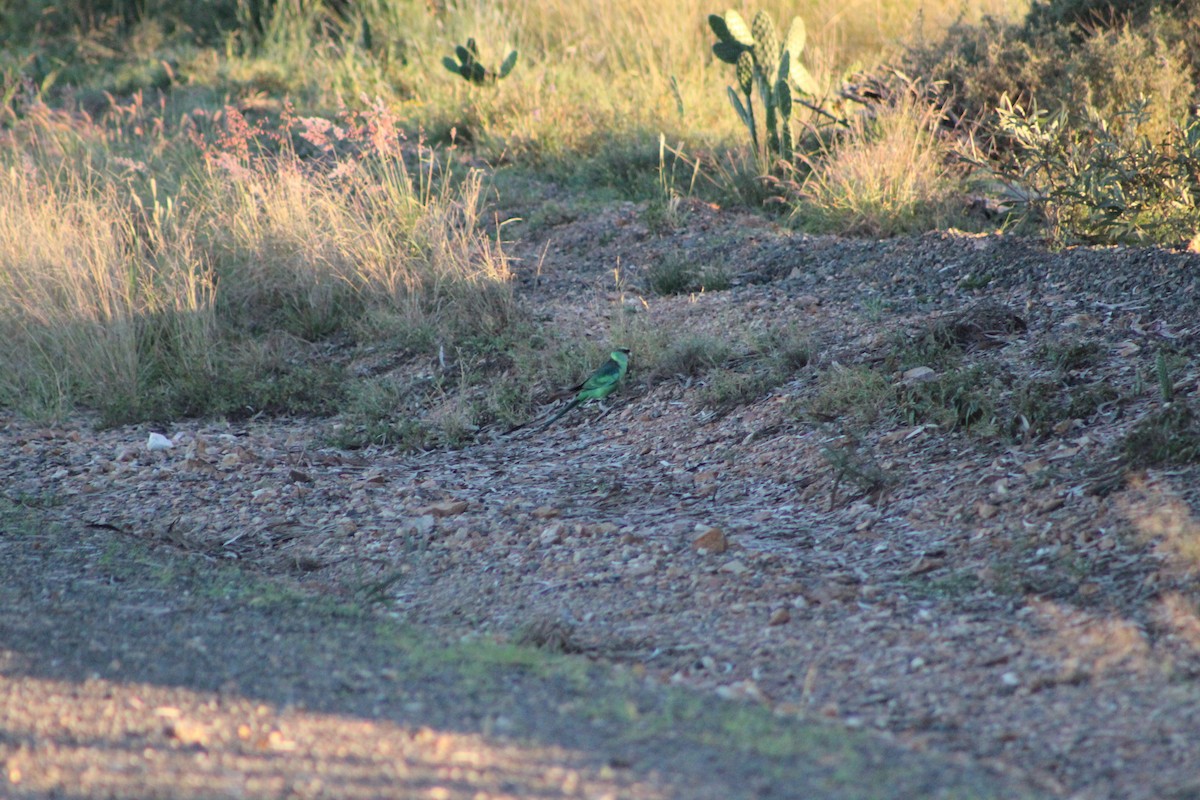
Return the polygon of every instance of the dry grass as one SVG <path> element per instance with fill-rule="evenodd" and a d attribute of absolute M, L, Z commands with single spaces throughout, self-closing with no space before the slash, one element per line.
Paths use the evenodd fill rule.
<path fill-rule="evenodd" d="M 485 177 L 471 170 L 459 181 L 440 167 L 435 152 L 421 145 L 409 147 L 398 134 L 370 143 L 368 152 L 355 157 L 337 156 L 326 168 L 316 168 L 288 153 L 276 158 L 236 158 L 223 151 L 208 159 L 201 193 L 212 199 L 203 212 L 223 234 L 210 242 L 217 270 L 230 284 L 222 298 L 237 317 L 261 319 L 264 310 L 309 339 L 346 327 L 347 318 L 383 306 L 415 323 L 445 323 L 453 327 L 494 333 L 505 326 L 511 303 L 508 262 L 499 244 L 481 233 Z M 311 132 L 321 120 L 300 119 L 301 135 L 321 143 L 332 154 L 355 134 L 342 132 L 343 140 L 324 139 Z M 377 121 L 375 130 L 388 113 L 378 109 L 369 116 Z"/>
<path fill-rule="evenodd" d="M 514 309 L 506 257 L 498 243 L 481 230 L 484 178 L 475 171 L 456 181 L 447 170 L 439 173 L 427 148 L 407 148 L 399 138 L 370 139 L 390 121 L 378 111 L 360 129 L 346 127 L 318 167 L 285 149 L 277 155 L 254 155 L 247 142 L 260 140 L 241 123 L 227 123 L 220 138 L 200 141 L 203 166 L 182 177 L 173 198 L 159 198 L 157 181 L 141 179 L 144 164 L 126 177 L 114 173 L 115 158 L 94 162 L 69 156 L 56 139 L 77 136 L 76 130 L 47 126 L 37 132 L 38 149 L 12 149 L 0 155 L 0 326 L 9 349 L 9 367 L 0 374 L 0 401 L 41 417 L 59 415 L 78 403 L 101 408 L 110 422 L 172 413 L 153 404 L 212 382 L 240 352 L 261 368 L 262 347 L 236 345 L 244 337 L 286 334 L 306 342 L 356 328 L 375 312 L 390 318 L 392 327 L 427 327 L 462 336 L 495 334 L 507 325 Z M 188 399 L 181 407 L 205 413 L 205 402 Z M 225 109 L 226 122 L 240 118 L 233 109 Z M 412 156 L 415 174 L 404 163 Z M 219 407 L 229 398 L 212 397 Z"/>
<path fill-rule="evenodd" d="M 794 216 L 804 225 L 819 230 L 873 236 L 887 236 L 942 227 L 949 221 L 950 200 L 962 187 L 962 175 L 951 166 L 951 146 L 938 138 L 939 111 L 907 95 L 890 104 L 876 108 L 874 114 L 854 117 L 849 130 L 808 162 L 811 170 L 801 186 Z"/>
<path fill-rule="evenodd" d="M 0 175 L 0 324 L 6 344 L 9 365 L 0 375 L 0 397 L 37 414 L 62 413 L 75 401 L 135 404 L 144 384 L 148 350 L 168 348 L 172 359 L 206 362 L 215 339 L 214 285 L 196 250 L 192 231 L 172 225 L 173 207 L 157 205 L 148 210 L 123 197 L 112 184 L 95 186 L 93 174 L 66 173 L 58 182 L 42 178 L 37 171 L 11 163 Z"/>
<path fill-rule="evenodd" d="M 726 9 L 701 0 L 654 4 L 639 0 L 528 3 L 470 1 L 440 4 L 432 12 L 423 4 L 357 3 L 353 21 L 336 23 L 344 30 L 336 48 L 318 37 L 320 4 L 298 9 L 283 3 L 260 48 L 229 59 L 220 69 L 229 80 L 274 92 L 287 90 L 328 106 L 362 92 L 387 98 L 412 126 L 422 125 L 439 137 L 454 127 L 457 135 L 485 141 L 492 155 L 565 156 L 595 150 L 612 137 L 645 137 L 649 147 L 660 131 L 694 149 L 742 137 L 741 125 L 731 110 L 723 87 L 733 82 L 732 69 L 712 57 L 707 15 Z M 845 70 L 877 63 L 915 35 L 936 35 L 957 19 L 976 20 L 986 13 L 1013 20 L 1028 8 L 1025 0 L 984 0 L 886 3 L 879 0 L 811 0 L 799 4 L 767 0 L 741 7 L 748 16 L 762 8 L 785 27 L 797 14 L 805 21 L 810 36 L 802 59 L 822 85 L 833 87 Z M 441 59 L 469 37 L 477 38 L 484 64 L 495 67 L 512 48 L 520 53 L 515 71 L 493 88 L 472 87 L 443 68 Z M 367 54 L 360 38 L 361 19 L 367 20 L 375 47 Z M 381 57 L 381 43 L 403 43 L 402 56 Z M 337 57 L 311 58 L 323 50 Z"/>

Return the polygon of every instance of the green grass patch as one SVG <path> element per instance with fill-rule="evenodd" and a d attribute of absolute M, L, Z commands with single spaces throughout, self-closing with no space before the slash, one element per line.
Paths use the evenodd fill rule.
<path fill-rule="evenodd" d="M 1103 361 L 1104 351 L 1098 341 L 1068 339 L 1060 341 L 1049 342 L 1039 346 L 1036 351 L 1036 356 L 1054 368 L 1059 375 L 1065 378 L 1071 374 L 1097 366 Z"/>
<path fill-rule="evenodd" d="M 903 382 L 896 390 L 896 401 L 899 412 L 908 423 L 930 422 L 945 430 L 957 430 L 985 432 L 990 430 L 995 418 L 995 393 L 997 388 L 988 372 L 978 365 L 944 372 L 931 380 Z"/>
<path fill-rule="evenodd" d="M 879 372 L 866 367 L 834 367 L 820 375 L 817 394 L 807 405 L 806 411 L 808 415 L 822 421 L 845 420 L 862 424 L 871 424 L 894 408 L 895 392 L 888 378 Z"/>
<path fill-rule="evenodd" d="M 670 255 L 650 267 L 646 273 L 647 288 L 656 295 L 674 295 L 727 290 L 731 285 L 729 275 L 721 265 L 698 264 L 685 257 L 677 255 Z"/>
<path fill-rule="evenodd" d="M 748 354 L 730 360 L 730 365 L 713 371 L 698 394 L 701 406 L 723 413 L 756 400 L 794 377 L 796 373 L 810 364 L 813 357 L 812 345 L 808 336 L 791 327 L 780 327 L 753 338 Z"/>

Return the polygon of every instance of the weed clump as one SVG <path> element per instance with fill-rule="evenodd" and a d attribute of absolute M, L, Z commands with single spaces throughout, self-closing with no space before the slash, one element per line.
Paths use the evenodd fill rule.
<path fill-rule="evenodd" d="M 1136 424 L 1120 444 L 1123 461 L 1131 468 L 1140 468 L 1185 465 L 1200 463 L 1200 415 L 1191 404 L 1183 401 L 1175 401 L 1148 415 Z"/>
<path fill-rule="evenodd" d="M 384 316 L 409 332 L 432 330 L 432 340 L 467 342 L 502 332 L 520 316 L 511 293 L 506 256 L 481 225 L 483 182 L 478 172 L 452 178 L 427 148 L 406 145 L 393 116 L 381 107 L 343 114 L 337 122 L 285 114 L 278 124 L 251 123 L 234 107 L 191 117 L 187 135 L 171 136 L 161 127 L 147 145 L 173 151 L 185 168 L 171 161 L 156 168 L 120 155 L 115 145 L 153 131 L 136 102 L 128 113 L 99 124 L 60 125 L 53 115 L 21 121 L 15 135 L 37 145 L 0 154 L 0 230 L 0 297 L 0 330 L 9 348 L 6 368 L 0 372 L 0 401 L 40 418 L 60 416 L 77 405 L 97 409 L 108 424 L 191 415 L 332 414 L 345 398 L 344 354 Z"/>
<path fill-rule="evenodd" d="M 818 143 L 815 150 L 801 156 L 808 171 L 785 186 L 790 197 L 792 223 L 807 230 L 877 237 L 886 237 L 943 227 L 956 217 L 955 199 L 963 193 L 964 170 L 950 158 L 950 145 L 938 132 L 943 118 L 940 109 L 928 105 L 907 93 L 898 99 L 852 119 L 847 128 Z"/>

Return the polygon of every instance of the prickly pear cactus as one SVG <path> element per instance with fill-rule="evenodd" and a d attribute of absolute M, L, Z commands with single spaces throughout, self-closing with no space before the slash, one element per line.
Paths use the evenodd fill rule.
<path fill-rule="evenodd" d="M 480 61 L 478 48 L 473 38 L 468 38 L 465 46 L 461 45 L 456 46 L 455 53 L 457 59 L 447 56 L 443 58 L 443 65 L 450 71 L 461 76 L 465 80 L 476 85 L 494 85 L 497 81 L 506 77 L 511 72 L 517 61 L 518 53 L 514 49 L 505 59 L 497 72 L 485 68 Z"/>
<path fill-rule="evenodd" d="M 730 86 L 728 93 L 736 112 L 747 128 L 756 152 L 761 155 L 761 147 L 765 145 L 769 159 L 790 161 L 793 153 L 794 139 L 791 120 L 794 92 L 812 95 L 819 93 L 816 83 L 800 61 L 806 38 L 806 32 L 802 19 L 794 18 L 782 43 L 773 20 L 765 11 L 758 11 L 749 27 L 737 11 L 731 10 L 722 15 L 713 14 L 707 19 L 718 41 L 712 47 L 717 58 L 736 67 L 737 83 L 745 102 Z M 756 87 L 762 104 L 765 142 L 760 145 L 752 99 Z"/>
<path fill-rule="evenodd" d="M 719 40 L 713 47 L 714 52 L 719 58 L 727 63 L 736 64 L 741 53 L 750 49 L 754 46 L 754 39 L 750 28 L 736 10 L 730 10 L 724 15 L 711 14 L 708 19 L 710 26 Z"/>
<path fill-rule="evenodd" d="M 774 83 L 774 79 L 778 72 L 780 60 L 780 46 L 774 23 L 767 12 L 759 11 L 754 18 L 751 30 L 755 40 L 755 45 L 753 49 L 754 56 L 762 74 Z"/>
<path fill-rule="evenodd" d="M 739 87 L 743 93 L 750 95 L 754 84 L 754 61 L 750 51 L 746 50 L 741 53 L 736 63 L 736 75 Z"/>

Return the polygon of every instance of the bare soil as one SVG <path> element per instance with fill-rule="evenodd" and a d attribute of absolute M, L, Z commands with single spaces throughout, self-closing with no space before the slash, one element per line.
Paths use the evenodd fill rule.
<path fill-rule="evenodd" d="M 633 318 L 678 337 L 787 329 L 809 337 L 813 357 L 759 393 L 727 406 L 706 401 L 721 369 L 649 374 L 634 371 L 605 414 L 583 408 L 543 434 L 486 430 L 464 449 L 410 454 L 381 449 L 349 453 L 326 446 L 329 420 L 181 423 L 167 431 L 174 448 L 148 451 L 148 426 L 95 432 L 83 421 L 51 429 L 5 420 L 0 471 L 6 497 L 94 537 L 153 545 L 192 559 L 232 562 L 323 596 L 380 608 L 444 638 L 531 644 L 616 665 L 651 684 L 686 687 L 771 711 L 773 719 L 824 720 L 936 760 L 938 774 L 959 781 L 954 762 L 989 769 L 995 783 L 884 796 L 1016 796 L 1026 792 L 1088 799 L 1200 797 L 1200 596 L 1199 471 L 1189 464 L 1143 468 L 1127 436 L 1165 408 L 1187 409 L 1199 390 L 1197 256 L 1151 249 L 1085 248 L 1054 252 L 1023 238 L 948 233 L 874 243 L 797 235 L 756 217 L 686 203 L 673 230 L 651 232 L 644 207 L 626 204 L 515 235 L 521 297 L 553 324 L 606 339 L 612 324 Z M 646 293 L 648 269 L 670 257 L 721 268 L 732 280 L 728 290 L 664 298 Z M 587 780 L 618 797 L 671 792 L 670 779 L 693 772 L 602 772 L 603 758 Z M 885 377 L 892 399 L 875 409 L 829 403 L 831 385 L 868 369 Z M 270 702 L 282 702 L 271 663 L 260 658 L 245 678 Z M 733 772 L 724 787 L 798 797 L 785 778 L 752 787 Z M 38 746 L 10 732 L 0 740 L 7 763 Z M 758 362 L 747 352 L 724 365 L 725 377 Z M 558 745 L 557 730 L 530 724 L 521 731 Z M 37 593 L 5 604 L 44 604 Z M 235 631 L 240 611 L 224 609 Z"/>

